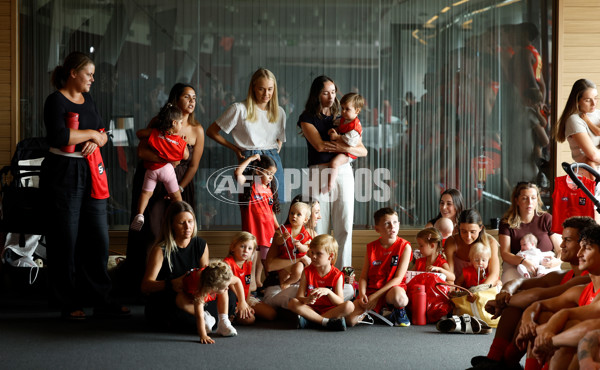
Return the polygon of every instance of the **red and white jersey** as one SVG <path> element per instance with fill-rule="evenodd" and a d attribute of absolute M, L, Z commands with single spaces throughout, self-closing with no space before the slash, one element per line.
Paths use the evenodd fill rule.
<path fill-rule="evenodd" d="M 562 224 L 567 218 L 575 216 L 588 216 L 594 218 L 594 203 L 587 197 L 583 191 L 577 188 L 572 189 L 567 182 L 568 175 L 555 178 L 555 186 L 553 194 L 552 225 L 552 232 L 562 234 L 563 228 Z M 583 177 L 581 179 L 585 187 L 593 194 L 595 193 L 595 185 L 594 181 Z"/>
<path fill-rule="evenodd" d="M 253 234 L 257 239 L 257 245 L 270 247 L 272 242 L 273 236 L 275 232 L 275 225 L 273 211 L 273 194 L 271 188 L 257 181 L 252 184 L 251 194 L 247 204 L 241 205 L 242 230 Z"/>
<path fill-rule="evenodd" d="M 295 253 L 295 258 L 301 258 L 305 256 L 307 252 L 300 252 L 296 251 L 291 239 L 289 237 L 283 246 L 280 247 L 280 252 L 278 258 L 287 259 L 293 259 Z M 303 244 L 308 244 L 311 242 L 312 238 L 308 231 L 307 231 L 303 225 L 300 231 L 293 239 L 299 241 Z M 291 236 L 291 225 L 283 225 L 286 229 L 286 230 Z"/>
<path fill-rule="evenodd" d="M 559 285 L 562 285 L 566 283 L 574 277 L 574 270 L 569 270 L 563 277 Z M 580 276 L 584 276 L 590 273 L 586 270 L 584 270 L 581 274 Z"/>
<path fill-rule="evenodd" d="M 157 155 L 162 159 L 168 162 L 176 162 L 183 159 L 187 144 L 183 138 L 177 135 L 170 135 L 161 133 L 158 129 L 153 129 L 148 139 L 148 143 L 151 148 L 156 151 Z M 146 169 L 155 170 L 160 168 L 167 164 L 162 162 L 161 163 L 145 161 L 144 165 Z"/>
<path fill-rule="evenodd" d="M 343 278 L 343 273 L 333 265 L 331 269 L 325 276 L 321 277 L 315 267 L 310 265 L 304 269 L 307 286 L 306 293 L 307 297 L 313 289 L 320 288 L 326 288 L 333 291 L 339 278 Z M 322 296 L 311 306 L 315 311 L 321 314 L 335 307 L 330 300 L 328 296 Z"/>
<path fill-rule="evenodd" d="M 578 304 L 581 306 L 589 305 L 594 299 L 598 293 L 599 292 L 594 292 L 594 287 L 592 282 L 590 282 L 584 289 L 580 297 Z"/>
<path fill-rule="evenodd" d="M 198 290 L 200 281 L 201 273 L 205 268 L 194 268 L 187 272 L 183 279 L 183 292 L 195 296 L 198 294 Z M 216 294 L 209 294 L 204 298 L 204 302 L 208 302 L 216 300 Z"/>
<path fill-rule="evenodd" d="M 235 260 L 232 256 L 227 256 L 224 260 L 230 267 L 233 273 L 233 275 L 238 277 L 241 281 L 243 285 L 244 291 L 244 297 L 248 297 L 249 289 L 251 281 L 251 277 L 252 263 L 251 261 L 244 261 L 242 267 L 238 266 Z"/>
<path fill-rule="evenodd" d="M 367 245 L 367 257 L 369 262 L 369 266 L 367 286 L 367 290 L 377 290 L 382 287 L 395 276 L 399 264 L 400 258 L 404 251 L 407 245 L 410 246 L 409 242 L 397 236 L 397 240 L 389 248 L 384 248 L 381 244 L 380 239 L 373 241 Z M 403 276 L 402 283 L 405 283 L 405 276 Z M 411 253 L 410 259 L 412 259 L 412 255 Z"/>
<path fill-rule="evenodd" d="M 488 275 L 488 269 L 481 271 L 476 270 L 474 266 L 470 265 L 464 268 L 462 272 L 464 279 L 464 283 L 463 285 L 466 289 L 477 285 L 482 284 Z M 477 278 L 479 273 L 479 279 Z"/>
<path fill-rule="evenodd" d="M 414 271 L 418 271 L 425 272 L 426 270 L 427 264 L 427 260 L 426 262 L 427 257 L 423 257 L 418 259 L 416 259 L 414 267 Z M 447 263 L 447 262 L 440 253 L 438 255 L 432 266 L 439 267 L 443 267 L 443 265 Z"/>

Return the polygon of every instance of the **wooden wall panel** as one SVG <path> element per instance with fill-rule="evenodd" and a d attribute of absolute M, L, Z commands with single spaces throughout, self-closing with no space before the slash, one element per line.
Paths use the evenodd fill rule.
<path fill-rule="evenodd" d="M 210 258 L 224 258 L 228 253 L 229 247 L 229 243 L 235 234 L 235 231 L 199 231 L 197 235 L 206 240 L 209 247 Z M 366 251 L 366 245 L 372 241 L 376 240 L 379 236 L 374 230 L 357 230 L 353 232 L 353 249 L 352 264 L 359 276 Z M 125 254 L 127 242 L 127 231 L 110 231 L 110 250 L 111 254 Z M 399 231 L 399 236 L 409 241 L 413 249 L 418 248 L 416 240 L 416 236 L 420 229 L 404 229 Z M 488 230 L 488 233 L 497 239 L 498 234 L 498 230 Z"/>
<path fill-rule="evenodd" d="M 16 61 L 15 49 L 17 41 L 16 25 L 17 17 L 13 15 L 13 11 L 17 8 L 16 0 L 0 0 L 0 168 L 10 163 L 10 159 L 14 148 L 14 144 L 17 140 L 15 136 L 17 124 L 14 118 L 16 113 L 14 107 L 18 101 L 18 97 L 15 93 L 15 83 L 16 79 L 13 66 Z"/>

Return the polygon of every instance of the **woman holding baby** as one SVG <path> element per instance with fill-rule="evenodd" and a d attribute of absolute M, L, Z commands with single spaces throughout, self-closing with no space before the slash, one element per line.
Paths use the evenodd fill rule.
<path fill-rule="evenodd" d="M 560 250 L 561 236 L 551 231 L 552 221 L 552 215 L 544 211 L 538 188 L 535 184 L 527 182 L 520 182 L 514 189 L 511 196 L 511 205 L 508 211 L 504 214 L 499 227 L 499 236 L 500 252 L 503 262 L 502 284 L 521 276 L 517 271 L 517 266 L 522 265 L 526 268 L 530 276 L 536 276 L 538 269 L 538 265 L 524 257 L 517 255 L 521 249 L 521 239 L 528 234 L 532 234 L 538 239 L 537 248 L 543 252 L 549 252 L 554 251 L 556 257 L 545 258 L 541 261 L 541 265 L 547 268 L 557 267 L 560 263 Z"/>

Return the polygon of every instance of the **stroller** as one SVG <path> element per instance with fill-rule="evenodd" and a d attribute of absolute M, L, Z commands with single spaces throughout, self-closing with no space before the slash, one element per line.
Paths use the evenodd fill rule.
<path fill-rule="evenodd" d="M 583 163 L 576 163 L 570 164 L 566 162 L 562 162 L 562 167 L 569 177 L 574 183 L 578 189 L 582 190 L 585 194 L 593 203 L 597 211 L 600 212 L 600 202 L 590 190 L 585 186 L 581 180 L 574 171 L 574 169 L 584 169 L 591 173 L 594 177 L 596 186 L 600 181 L 600 174 L 595 169 L 588 165 Z"/>
<path fill-rule="evenodd" d="M 10 164 L 0 169 L 0 195 L 1 199 L 0 216 L 0 231 L 7 234 L 5 244 L 0 245 L 2 263 L 0 267 L 1 286 L 7 287 L 15 292 L 29 292 L 28 286 L 32 286 L 36 280 L 39 272 L 42 277 L 36 286 L 38 294 L 43 290 L 46 271 L 42 268 L 46 254 L 42 236 L 45 232 L 44 223 L 44 201 L 39 184 L 41 165 L 48 151 L 48 144 L 44 138 L 28 138 L 19 142 Z"/>

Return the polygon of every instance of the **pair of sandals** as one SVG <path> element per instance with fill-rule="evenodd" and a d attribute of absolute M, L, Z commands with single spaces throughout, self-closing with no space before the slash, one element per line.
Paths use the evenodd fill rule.
<path fill-rule="evenodd" d="M 94 317 L 105 318 L 123 318 L 131 316 L 131 312 L 129 308 L 121 305 L 117 303 L 111 302 L 94 308 Z M 84 312 L 83 308 L 79 307 L 66 307 L 61 312 L 61 319 L 69 321 L 81 321 L 86 320 L 88 316 Z"/>
<path fill-rule="evenodd" d="M 488 334 L 492 332 L 492 328 L 484 321 L 475 317 L 471 316 L 467 314 L 463 314 L 462 316 L 453 315 L 445 319 L 438 321 L 436 325 L 437 330 L 443 333 L 451 333 L 474 334 Z"/>

